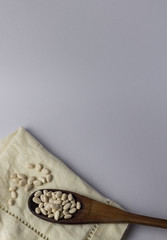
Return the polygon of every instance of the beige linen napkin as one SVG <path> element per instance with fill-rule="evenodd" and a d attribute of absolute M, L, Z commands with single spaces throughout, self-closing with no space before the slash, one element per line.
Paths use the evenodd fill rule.
<path fill-rule="evenodd" d="M 40 188 L 40 187 L 36 187 L 29 192 L 25 192 L 23 187 L 19 187 L 17 191 L 18 197 L 14 206 L 9 206 L 7 202 L 10 197 L 9 190 L 8 192 L 9 186 L 13 184 L 10 174 L 15 173 L 23 173 L 29 176 L 35 175 L 33 176 L 41 175 L 34 169 L 27 169 L 27 163 L 35 163 L 33 164 L 41 163 L 52 171 L 53 180 L 41 187 L 45 188 L 58 188 L 73 191 L 111 205 L 119 207 L 117 204 L 106 198 L 101 195 L 74 173 L 61 161 L 50 153 L 27 131 L 21 126 L 17 131 L 0 141 L 0 240 L 20 240 L 24 239 L 29 240 L 37 240 L 39 239 L 52 240 L 119 240 L 122 238 L 123 234 L 127 227 L 127 224 L 98 224 L 72 225 L 53 224 L 42 220 L 34 216 L 29 210 L 27 206 L 27 200 L 32 192 Z"/>

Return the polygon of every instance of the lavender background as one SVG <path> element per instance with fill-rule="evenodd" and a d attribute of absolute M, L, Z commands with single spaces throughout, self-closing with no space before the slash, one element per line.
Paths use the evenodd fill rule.
<path fill-rule="evenodd" d="M 17 129 L 21 125 L 29 131 L 50 151 L 58 156 L 72 169 L 90 184 L 105 196 L 117 202 L 127 210 L 138 213 L 167 219 L 167 78 L 167 1 L 143 0 L 138 1 L 130 0 L 125 1 L 115 0 L 68 0 L 48 0 L 30 0 L 26 1 L 14 0 L 0 0 L 0 138 L 4 137 Z M 131 227 L 123 240 L 166 240 L 167 230 L 136 225 Z"/>

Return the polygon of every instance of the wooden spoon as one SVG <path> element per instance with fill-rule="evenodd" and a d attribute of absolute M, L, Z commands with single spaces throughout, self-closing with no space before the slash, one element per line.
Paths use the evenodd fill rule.
<path fill-rule="evenodd" d="M 35 192 L 29 197 L 28 202 L 28 206 L 31 212 L 36 216 L 46 221 L 54 223 L 65 224 L 78 224 L 99 223 L 129 223 L 146 225 L 150 226 L 163 228 L 167 228 L 167 220 L 140 215 L 128 212 L 106 204 L 100 202 L 81 195 L 76 193 L 58 189 L 40 189 L 41 191 L 45 190 L 52 191 L 61 191 L 68 194 L 72 193 L 76 201 L 79 201 L 81 204 L 81 209 L 77 211 L 77 212 L 73 214 L 72 218 L 68 219 L 60 219 L 56 221 L 54 218 L 49 218 L 46 216 L 42 214 L 37 214 L 35 211 L 36 206 L 37 208 L 37 204 L 32 201 Z"/>

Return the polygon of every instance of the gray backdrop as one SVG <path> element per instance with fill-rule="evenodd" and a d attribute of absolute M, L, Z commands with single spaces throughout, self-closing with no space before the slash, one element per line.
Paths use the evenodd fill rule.
<path fill-rule="evenodd" d="M 125 208 L 130 211 L 167 219 L 167 77 L 167 0 L 142 0 L 138 1 L 130 0 L 125 1 L 115 0 L 71 0 L 67 1 L 63 0 L 30 0 L 26 1 L 14 0 L 0 0 L 0 139 L 17 129 L 21 125 L 31 132 L 42 144 L 59 157 L 72 169 L 105 196 L 117 202 Z M 167 240 L 167 230 L 136 225 L 132 227 L 123 240 Z"/>

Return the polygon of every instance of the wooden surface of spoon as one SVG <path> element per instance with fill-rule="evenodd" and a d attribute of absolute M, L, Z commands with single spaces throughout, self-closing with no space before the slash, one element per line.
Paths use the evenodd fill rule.
<path fill-rule="evenodd" d="M 56 221 L 54 218 L 49 218 L 46 216 L 42 214 L 37 214 L 35 211 L 36 206 L 37 208 L 37 204 L 32 201 L 35 192 L 29 197 L 28 202 L 28 206 L 31 212 L 37 217 L 49 222 L 63 224 L 78 224 L 99 223 L 129 223 L 146 225 L 150 226 L 163 228 L 167 228 L 167 220 L 140 215 L 128 212 L 125 211 L 120 209 L 100 202 L 81 195 L 76 193 L 64 190 L 58 189 L 38 189 L 42 191 L 46 190 L 54 192 L 55 191 L 61 191 L 68 194 L 70 193 L 74 196 L 75 200 L 80 202 L 81 204 L 81 209 L 76 212 L 70 219 L 65 219 L 63 218 Z"/>

